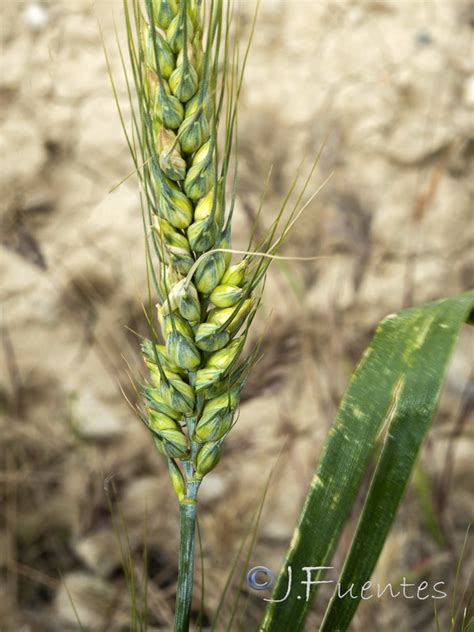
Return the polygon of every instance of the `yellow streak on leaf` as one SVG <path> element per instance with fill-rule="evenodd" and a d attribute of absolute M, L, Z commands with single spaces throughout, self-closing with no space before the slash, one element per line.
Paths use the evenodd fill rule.
<path fill-rule="evenodd" d="M 391 397 L 391 401 L 388 409 L 383 423 L 378 433 L 376 438 L 376 442 L 378 442 L 380 438 L 386 434 L 391 423 L 395 415 L 398 405 L 403 388 L 405 383 L 405 377 L 401 376 L 397 381 L 394 386 L 392 390 Z"/>

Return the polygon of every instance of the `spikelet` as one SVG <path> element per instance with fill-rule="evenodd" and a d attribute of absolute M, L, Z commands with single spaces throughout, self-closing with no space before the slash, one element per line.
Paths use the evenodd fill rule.
<path fill-rule="evenodd" d="M 197 454 L 196 461 L 196 478 L 201 479 L 208 473 L 215 468 L 219 461 L 222 453 L 222 441 L 217 441 L 215 442 L 210 442 L 206 443 L 202 446 Z"/>

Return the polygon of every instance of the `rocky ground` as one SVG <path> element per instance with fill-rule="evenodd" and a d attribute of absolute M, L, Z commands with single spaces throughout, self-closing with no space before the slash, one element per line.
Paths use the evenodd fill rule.
<path fill-rule="evenodd" d="M 350 374 L 381 317 L 401 307 L 458 293 L 473 285 L 472 185 L 474 80 L 472 61 L 473 3 L 464 1 L 354 0 L 263 0 L 244 85 L 240 121 L 240 182 L 235 230 L 236 245 L 245 243 L 271 165 L 265 222 L 269 223 L 302 160 L 304 172 L 324 144 L 312 190 L 331 177 L 290 236 L 284 253 L 322 257 L 316 261 L 273 266 L 255 336 L 263 334 L 264 357 L 246 388 L 239 422 L 228 439 L 224 459 L 202 488 L 201 524 L 206 578 L 206 617 L 214 612 L 230 565 L 260 500 L 263 488 L 278 451 L 284 447 L 271 486 L 253 560 L 276 569 L 285 549 L 322 442 Z M 176 577 L 177 507 L 164 470 L 144 429 L 133 416 L 122 393 L 134 397 L 127 374 L 139 365 L 135 332 L 145 327 L 141 305 L 146 296 L 142 230 L 135 182 L 111 90 L 101 39 L 100 25 L 125 111 L 126 101 L 114 28 L 124 44 L 120 1 L 22 2 L 6 0 L 3 7 L 0 137 L 2 160 L 2 377 L 1 388 L 2 512 L 0 523 L 0 630 L 41 632 L 78 629 L 77 614 L 86 630 L 129 630 L 129 601 L 116 534 L 126 525 L 129 546 L 139 569 L 144 541 L 148 552 L 150 629 L 170 630 Z M 385 579 L 410 574 L 432 578 L 451 578 L 468 523 L 469 476 L 472 472 L 472 335 L 466 329 L 449 373 L 443 402 L 420 462 L 432 485 L 436 516 L 444 534 L 441 548 L 430 531 L 415 488 L 410 488 L 376 574 Z M 432 604 L 384 600 L 362 604 L 352 629 L 419 631 L 434 629 Z M 260 597 L 250 596 L 244 629 L 253 629 L 263 606 Z M 242 33 L 248 26 L 254 2 L 242 2 Z M 444 626 L 448 609 L 438 608 Z"/>

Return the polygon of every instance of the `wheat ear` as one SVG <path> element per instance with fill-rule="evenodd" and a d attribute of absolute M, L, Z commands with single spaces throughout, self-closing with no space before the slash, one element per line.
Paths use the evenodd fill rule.
<path fill-rule="evenodd" d="M 258 292 L 271 261 L 300 211 L 298 205 L 306 189 L 307 181 L 277 237 L 279 226 L 290 196 L 285 201 L 266 238 L 251 251 L 252 242 L 240 262 L 231 265 L 231 222 L 235 201 L 235 170 L 230 174 L 236 124 L 237 105 L 248 48 L 237 70 L 238 50 L 231 45 L 230 26 L 232 10 L 220 0 L 210 0 L 204 7 L 199 0 L 145 0 L 145 11 L 137 0 L 125 1 L 125 15 L 136 99 L 127 80 L 132 108 L 132 129 L 127 138 L 141 185 L 142 212 L 148 240 L 147 256 L 151 296 L 159 298 L 156 313 L 149 313 L 150 338 L 143 340 L 141 349 L 149 375 L 140 387 L 144 402 L 139 415 L 151 433 L 156 447 L 166 460 L 170 478 L 179 501 L 181 516 L 181 537 L 175 623 L 175 632 L 188 630 L 191 610 L 196 504 L 199 486 L 204 476 L 215 468 L 220 458 L 225 437 L 234 425 L 242 388 L 258 353 L 256 348 L 246 359 L 240 359 L 248 331 L 260 302 Z M 226 181 L 230 176 L 234 179 L 230 197 Z M 219 124 L 224 141 L 221 150 L 218 145 Z"/>

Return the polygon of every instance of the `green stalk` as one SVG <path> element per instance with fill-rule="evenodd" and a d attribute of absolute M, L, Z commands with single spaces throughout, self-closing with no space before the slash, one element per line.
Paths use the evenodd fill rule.
<path fill-rule="evenodd" d="M 192 598 L 194 559 L 195 533 L 197 506 L 196 499 L 198 487 L 198 483 L 190 482 L 188 489 L 188 493 L 187 498 L 180 502 L 180 539 L 179 562 L 178 579 L 175 614 L 174 632 L 188 632 L 189 628 Z"/>
<path fill-rule="evenodd" d="M 189 628 L 192 602 L 195 539 L 197 506 L 197 495 L 201 480 L 195 478 L 194 465 L 189 461 L 183 465 L 188 478 L 186 488 L 186 496 L 179 501 L 180 511 L 180 543 L 178 569 L 178 578 L 175 613 L 174 632 L 188 632 Z M 190 436 L 193 435 L 196 422 L 196 417 L 187 417 L 186 422 Z M 191 448 L 193 458 L 195 458 L 196 446 L 193 441 Z M 190 382 L 194 382 L 194 374 L 190 374 Z"/>

